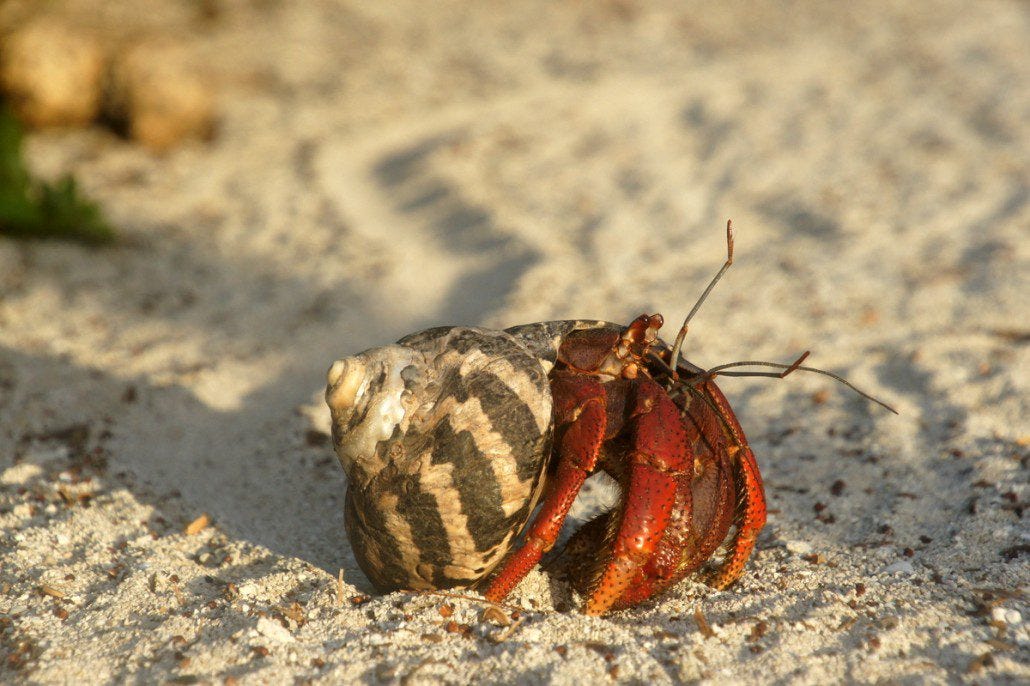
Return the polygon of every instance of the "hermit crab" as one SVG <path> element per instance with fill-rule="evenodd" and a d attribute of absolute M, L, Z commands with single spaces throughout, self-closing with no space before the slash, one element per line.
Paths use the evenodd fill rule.
<path fill-rule="evenodd" d="M 658 338 L 662 315 L 641 315 L 627 326 L 601 321 L 553 321 L 517 326 L 502 331 L 465 327 L 436 327 L 335 362 L 329 370 L 326 397 L 332 416 L 332 443 L 349 478 L 344 521 L 360 567 L 379 590 L 481 587 L 488 600 L 501 601 L 554 545 L 580 488 L 591 474 L 603 470 L 621 486 L 618 506 L 583 525 L 565 548 L 574 585 L 585 597 L 584 613 L 596 615 L 640 603 L 701 569 L 722 545 L 726 553 L 704 579 L 720 589 L 739 579 L 767 517 L 761 474 L 743 431 L 714 377 L 746 374 L 783 377 L 796 370 L 814 371 L 850 384 L 831 373 L 801 365 L 808 352 L 792 364 L 736 362 L 705 370 L 679 357 L 689 322 L 733 260 L 733 229 L 727 223 L 727 259 L 690 312 L 671 347 Z M 740 371 L 731 368 L 758 365 L 780 369 L 775 372 Z"/>

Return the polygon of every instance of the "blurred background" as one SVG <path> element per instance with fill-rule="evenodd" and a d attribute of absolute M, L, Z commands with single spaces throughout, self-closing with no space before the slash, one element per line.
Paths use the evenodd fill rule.
<path fill-rule="evenodd" d="M 319 391 L 331 360 L 435 324 L 501 326 L 548 319 L 593 318 L 626 321 L 643 311 L 661 311 L 673 330 L 725 258 L 724 221 L 734 219 L 737 261 L 693 323 L 685 356 L 705 367 L 740 359 L 790 360 L 811 348 L 810 363 L 842 374 L 903 412 L 897 421 L 821 378 L 743 379 L 722 384 L 749 433 L 776 502 L 777 484 L 829 484 L 839 477 L 931 493 L 933 502 L 882 504 L 879 493 L 852 494 L 853 527 L 823 533 L 822 545 L 845 545 L 880 526 L 886 511 L 921 511 L 921 530 L 946 529 L 976 478 L 1026 468 L 999 455 L 1026 454 L 1028 194 L 1030 183 L 1030 7 L 1024 2 L 517 2 L 349 2 L 342 0 L 7 0 L 0 4 L 0 82 L 4 95 L 0 246 L 0 442 L 5 458 L 52 430 L 80 425 L 136 497 L 185 514 L 204 510 L 232 535 L 329 570 L 357 571 L 342 532 L 343 478 L 329 451 Z M 838 455 L 842 439 L 891 454 L 890 474 L 834 459 L 806 460 L 796 455 Z M 787 529 L 812 506 L 778 503 Z M 937 464 L 950 451 L 977 453 L 985 462 Z"/>

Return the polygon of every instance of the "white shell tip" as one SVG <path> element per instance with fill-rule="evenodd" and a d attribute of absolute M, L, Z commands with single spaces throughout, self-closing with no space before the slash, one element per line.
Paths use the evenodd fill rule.
<path fill-rule="evenodd" d="M 358 393 L 365 376 L 365 365 L 353 357 L 335 361 L 327 373 L 327 386 L 326 400 L 332 410 L 345 410 L 351 408 L 356 402 Z"/>

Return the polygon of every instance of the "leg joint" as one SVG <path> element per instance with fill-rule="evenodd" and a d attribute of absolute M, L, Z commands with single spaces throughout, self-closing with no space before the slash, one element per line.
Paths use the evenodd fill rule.
<path fill-rule="evenodd" d="M 687 473 L 687 470 L 675 467 L 666 459 L 662 456 L 641 451 L 634 451 L 630 457 L 631 464 L 648 466 L 657 471 L 663 473 L 673 476 L 679 476 Z"/>

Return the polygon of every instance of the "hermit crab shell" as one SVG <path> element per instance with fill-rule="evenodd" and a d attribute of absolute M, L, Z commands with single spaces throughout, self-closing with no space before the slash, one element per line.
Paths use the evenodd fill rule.
<path fill-rule="evenodd" d="M 547 375 L 554 355 L 550 332 L 530 331 L 526 338 L 502 331 L 462 327 L 440 327 L 409 335 L 393 345 L 375 348 L 335 362 L 329 371 L 326 398 L 332 417 L 332 442 L 349 481 L 345 504 L 345 524 L 359 566 L 380 591 L 468 586 L 485 577 L 508 552 L 538 501 L 551 441 L 551 397 Z"/>

